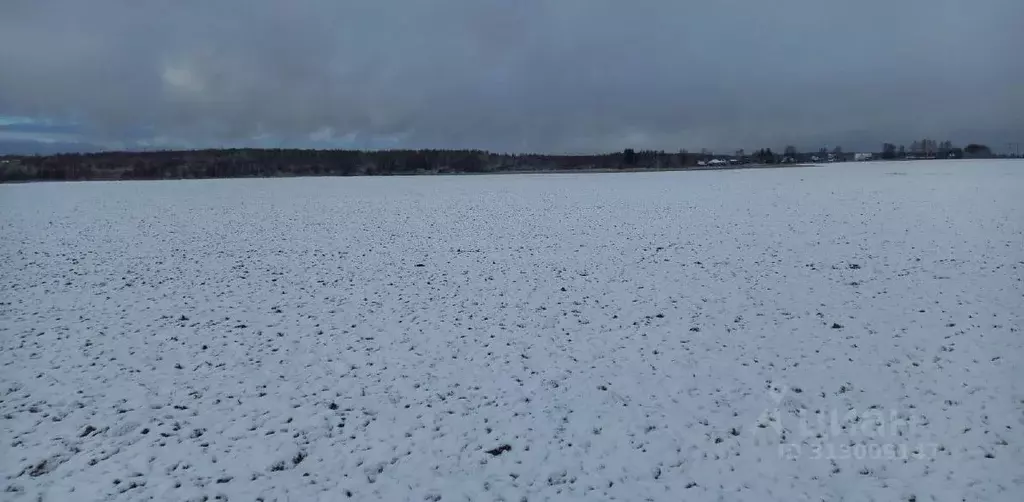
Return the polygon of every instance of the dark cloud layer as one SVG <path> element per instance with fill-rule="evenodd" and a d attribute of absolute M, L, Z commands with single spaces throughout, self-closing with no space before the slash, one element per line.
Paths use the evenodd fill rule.
<path fill-rule="evenodd" d="M 924 135 L 955 140 L 1024 138 L 1023 2 L 1019 0 L 695 0 L 532 0 L 493 2 L 474 0 L 399 1 L 281 0 L 3 0 L 0 4 L 0 114 L 73 121 L 87 130 L 88 140 L 178 145 L 254 144 L 452 147 L 571 152 L 616 150 L 625 146 L 672 149 L 750 147 L 791 142 L 807 147 L 844 141 L 907 141 Z"/>

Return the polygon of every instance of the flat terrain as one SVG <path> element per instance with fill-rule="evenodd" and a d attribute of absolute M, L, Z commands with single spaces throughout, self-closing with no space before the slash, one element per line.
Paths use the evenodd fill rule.
<path fill-rule="evenodd" d="M 3 500 L 575 500 L 1019 500 L 1024 487 L 1024 162 L 943 161 L 727 171 L 604 174 L 66 183 L 0 185 L 0 487 Z"/>

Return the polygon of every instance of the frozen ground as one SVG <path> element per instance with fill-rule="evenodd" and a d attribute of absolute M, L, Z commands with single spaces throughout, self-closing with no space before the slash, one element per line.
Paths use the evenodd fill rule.
<path fill-rule="evenodd" d="M 1024 489 L 1024 284 L 1024 163 L 949 161 L 724 172 L 31 184 L 0 186 L 0 427 L 2 500 L 578 500 L 1019 500 Z"/>

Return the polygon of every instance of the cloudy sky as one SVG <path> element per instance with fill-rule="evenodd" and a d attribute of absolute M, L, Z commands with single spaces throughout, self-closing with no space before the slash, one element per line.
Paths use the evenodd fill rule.
<path fill-rule="evenodd" d="M 839 144 L 876 148 L 882 140 L 908 144 L 918 137 L 987 142 L 1000 150 L 1008 141 L 1024 141 L 1024 0 L 267 0 L 0 0 L 0 141 L 125 148 L 235 146 L 359 147 L 364 148 L 472 147 L 506 151 L 589 152 L 636 148 L 679 149 L 780 147 L 789 143 L 805 148 Z"/>

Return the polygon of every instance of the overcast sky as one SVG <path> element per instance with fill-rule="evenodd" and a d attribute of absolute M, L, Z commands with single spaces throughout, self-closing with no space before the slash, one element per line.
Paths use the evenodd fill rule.
<path fill-rule="evenodd" d="M 918 137 L 999 143 L 1024 139 L 1024 0 L 289 0 L 0 0 L 0 119 L 0 138 L 46 138 L 51 125 L 61 139 L 108 145 L 227 146 L 470 147 L 507 151 L 579 152 L 610 151 L 628 147 L 672 150 L 797 145 L 804 149 L 840 143 L 875 145 L 883 140 L 906 144 Z"/>

